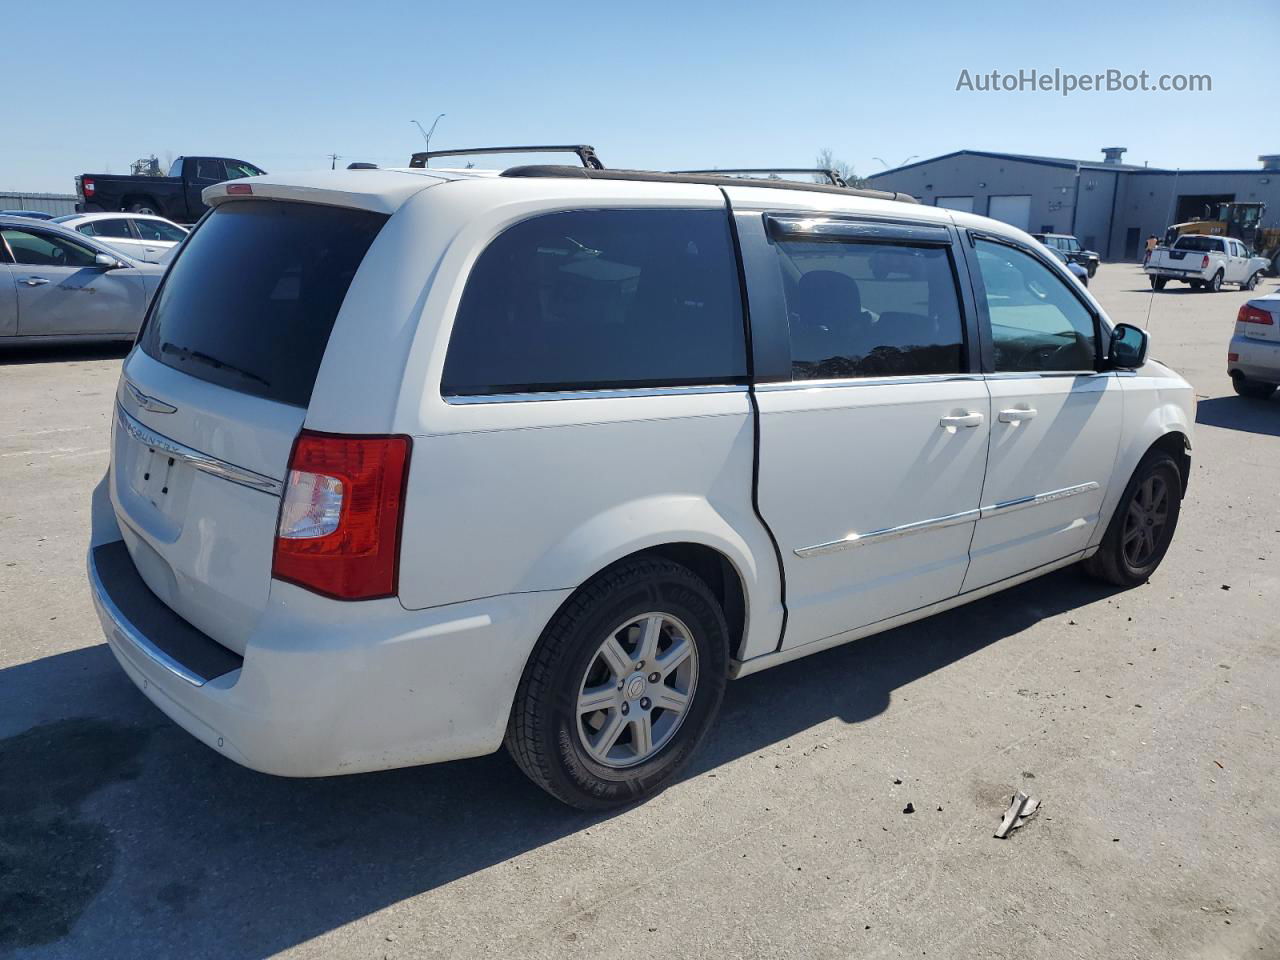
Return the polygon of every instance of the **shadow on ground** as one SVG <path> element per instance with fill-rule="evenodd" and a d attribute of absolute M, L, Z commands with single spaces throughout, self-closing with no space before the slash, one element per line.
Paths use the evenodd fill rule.
<path fill-rule="evenodd" d="M 0 366 L 11 365 L 121 359 L 127 355 L 132 347 L 131 341 L 102 341 L 90 343 L 76 343 L 58 346 L 37 344 L 0 345 Z"/>
<path fill-rule="evenodd" d="M 24 950 L 71 935 L 66 950 L 92 949 L 96 956 L 261 957 L 293 946 L 387 907 L 589 827 L 609 815 L 585 815 L 561 806 L 526 781 L 505 754 L 429 767 L 323 780 L 288 780 L 264 776 L 236 766 L 179 730 L 135 692 L 100 645 L 0 671 L 0 703 L 47 704 L 46 696 L 88 716 L 47 723 L 0 742 L 0 803 L 0 879 L 0 950 Z M 1043 619 L 1109 597 L 1114 591 L 1067 570 L 944 614 L 731 683 L 721 717 L 686 777 L 695 777 L 835 717 L 853 725 L 891 709 L 892 692 Z M 58 701 L 67 683 L 88 675 L 96 694 Z"/>
<path fill-rule="evenodd" d="M 1226 396 L 1199 401 L 1196 417 L 1197 424 L 1272 436 L 1280 436 L 1280 391 L 1276 391 L 1270 399 L 1262 400 L 1233 396 Z"/>

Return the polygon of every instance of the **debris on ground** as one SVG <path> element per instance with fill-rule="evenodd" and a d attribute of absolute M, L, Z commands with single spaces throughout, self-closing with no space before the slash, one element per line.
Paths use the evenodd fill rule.
<path fill-rule="evenodd" d="M 994 835 L 996 838 L 1005 839 L 1011 830 L 1020 827 L 1036 813 L 1040 804 L 1039 798 L 1032 797 L 1023 791 L 1018 791 L 1012 798 L 1010 805 Z"/>
<path fill-rule="evenodd" d="M 911 814 L 915 812 L 915 808 L 911 802 L 908 802 L 904 808 L 902 812 L 905 814 Z"/>

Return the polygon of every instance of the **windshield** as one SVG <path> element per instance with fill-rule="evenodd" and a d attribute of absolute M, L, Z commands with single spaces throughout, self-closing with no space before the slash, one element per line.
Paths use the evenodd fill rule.
<path fill-rule="evenodd" d="M 220 386 L 296 406 L 307 406 L 336 315 L 359 266 L 387 216 L 370 212 L 316 204 L 263 200 L 238 200 L 222 204 L 182 243 L 182 254 L 174 260 L 139 340 L 142 350 L 161 363 Z"/>

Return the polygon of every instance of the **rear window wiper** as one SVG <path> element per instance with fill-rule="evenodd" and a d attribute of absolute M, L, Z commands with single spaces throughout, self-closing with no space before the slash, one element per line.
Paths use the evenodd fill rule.
<path fill-rule="evenodd" d="M 267 387 L 271 386 L 270 382 L 261 376 L 246 369 L 225 362 L 204 352 L 181 346 L 165 341 L 161 346 L 161 352 L 176 354 L 186 359 L 193 360 L 218 369 L 224 369 L 240 376 L 257 382 Z"/>

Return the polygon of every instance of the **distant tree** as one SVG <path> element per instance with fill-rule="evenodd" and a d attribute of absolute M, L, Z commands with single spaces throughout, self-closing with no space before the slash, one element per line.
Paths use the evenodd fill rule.
<path fill-rule="evenodd" d="M 862 186 L 863 180 L 856 173 L 852 164 L 847 163 L 834 156 L 833 151 L 827 146 L 818 151 L 815 160 L 815 167 L 832 170 L 841 177 L 851 186 Z M 827 182 L 825 178 L 820 175 L 815 175 L 814 179 L 818 182 Z"/>

